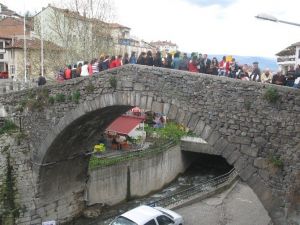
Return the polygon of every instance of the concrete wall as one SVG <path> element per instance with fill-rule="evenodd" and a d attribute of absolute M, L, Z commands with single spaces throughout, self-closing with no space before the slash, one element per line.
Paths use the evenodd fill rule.
<path fill-rule="evenodd" d="M 184 172 L 191 163 L 192 161 L 185 157 L 178 146 L 175 146 L 164 152 L 141 159 L 137 159 L 111 166 L 97 169 L 90 171 L 90 176 L 87 189 L 88 203 L 90 205 L 97 203 L 104 203 L 110 205 L 116 204 L 126 200 L 126 197 L 130 197 L 143 196 L 160 189 L 165 185 L 169 183 L 179 174 Z M 127 196 L 128 188 L 130 189 L 130 196 Z"/>

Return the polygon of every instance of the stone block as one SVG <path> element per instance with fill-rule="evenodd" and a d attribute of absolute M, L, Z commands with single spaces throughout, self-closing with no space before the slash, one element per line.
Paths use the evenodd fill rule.
<path fill-rule="evenodd" d="M 147 104 L 145 110 L 147 110 L 147 111 L 152 109 L 152 107 L 153 97 L 149 96 L 148 96 L 147 100 Z M 152 110 L 155 112 L 162 112 L 160 111 L 156 111 Z"/>
<path fill-rule="evenodd" d="M 231 154 L 230 155 L 227 159 L 227 162 L 231 165 L 233 165 L 234 162 L 240 158 L 241 154 L 237 149 L 236 151 L 235 151 Z"/>
<path fill-rule="evenodd" d="M 205 126 L 205 122 L 204 122 L 201 120 L 199 120 L 195 128 L 194 132 L 198 135 L 200 135 L 202 132 Z"/>
<path fill-rule="evenodd" d="M 236 160 L 234 164 L 234 168 L 240 173 L 246 166 L 248 166 L 247 158 L 242 156 L 240 157 Z"/>
<path fill-rule="evenodd" d="M 135 106 L 141 107 L 141 94 L 140 93 L 136 93 L 135 98 Z"/>
<path fill-rule="evenodd" d="M 133 89 L 137 91 L 144 91 L 145 90 L 145 86 L 144 85 L 139 83 L 135 83 L 133 86 Z"/>
<path fill-rule="evenodd" d="M 229 142 L 240 144 L 250 145 L 251 143 L 251 139 L 248 137 L 231 136 L 229 136 L 229 137 Z"/>
<path fill-rule="evenodd" d="M 145 109 L 146 109 L 147 103 L 147 95 L 146 97 L 145 95 L 141 97 L 140 108 Z"/>
<path fill-rule="evenodd" d="M 185 117 L 185 111 L 181 109 L 178 109 L 177 116 L 176 117 L 177 123 L 182 124 L 183 124 L 183 121 Z"/>
<path fill-rule="evenodd" d="M 182 122 L 184 126 L 188 127 L 188 124 L 191 118 L 192 114 L 193 113 L 187 111 L 186 110 L 185 115 L 183 122 Z"/>
<path fill-rule="evenodd" d="M 177 106 L 176 106 L 172 104 L 168 113 L 168 118 L 172 120 L 175 120 L 177 113 L 178 110 Z"/>
<path fill-rule="evenodd" d="M 188 123 L 189 130 L 190 128 L 193 132 L 194 131 L 196 126 L 199 119 L 199 116 L 195 114 L 194 113 L 191 117 L 189 122 Z"/>
<path fill-rule="evenodd" d="M 163 113 L 163 104 L 156 101 L 155 100 L 152 104 L 152 111 L 154 112 Z"/>
<path fill-rule="evenodd" d="M 168 114 L 170 108 L 170 104 L 168 103 L 164 103 L 163 106 L 163 112 L 165 115 L 169 115 Z"/>
<path fill-rule="evenodd" d="M 268 143 L 267 142 L 264 138 L 259 136 L 260 137 L 255 137 L 254 140 L 255 144 L 260 147 L 266 146 L 264 145 Z"/>
<path fill-rule="evenodd" d="M 242 169 L 242 170 L 239 174 L 243 181 L 247 181 L 252 175 L 253 174 L 258 170 L 251 165 L 248 165 L 246 168 Z"/>
<path fill-rule="evenodd" d="M 259 157 L 257 158 L 255 158 L 254 161 L 254 166 L 260 169 L 263 169 L 267 167 L 268 166 L 268 162 L 265 158 Z"/>
<path fill-rule="evenodd" d="M 207 141 L 209 145 L 214 146 L 216 142 L 217 142 L 220 137 L 220 135 L 217 131 L 213 131 L 215 132 L 212 132 L 210 136 L 208 137 Z"/>
<path fill-rule="evenodd" d="M 245 154 L 252 157 L 257 157 L 258 152 L 258 148 L 247 146 L 249 145 L 241 145 L 241 153 Z"/>
<path fill-rule="evenodd" d="M 125 88 L 132 88 L 133 86 L 133 82 L 131 81 L 126 80 L 122 80 L 121 83 L 122 87 Z"/>
<path fill-rule="evenodd" d="M 207 139 L 210 135 L 212 131 L 211 127 L 208 125 L 206 125 L 203 130 L 201 134 L 201 137 L 206 140 L 207 140 Z"/>
<path fill-rule="evenodd" d="M 228 141 L 224 138 L 222 137 L 218 139 L 214 145 L 215 152 L 220 155 L 222 155 L 223 151 L 225 150 L 228 145 Z M 231 151 L 233 151 L 232 149 Z"/>
<path fill-rule="evenodd" d="M 231 154 L 236 150 L 236 145 L 231 143 L 228 143 L 227 145 L 221 153 L 224 158 L 227 159 L 228 159 Z"/>

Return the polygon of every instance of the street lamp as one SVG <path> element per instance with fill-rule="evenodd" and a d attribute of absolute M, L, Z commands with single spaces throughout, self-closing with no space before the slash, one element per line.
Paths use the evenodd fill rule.
<path fill-rule="evenodd" d="M 291 22 L 277 19 L 276 17 L 266 14 L 259 14 L 256 16 L 254 17 L 258 19 L 266 20 L 274 22 L 283 23 L 296 26 L 300 26 L 300 24 L 298 23 Z"/>

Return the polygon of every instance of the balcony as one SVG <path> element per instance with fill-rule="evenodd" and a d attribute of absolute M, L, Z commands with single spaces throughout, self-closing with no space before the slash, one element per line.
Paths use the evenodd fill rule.
<path fill-rule="evenodd" d="M 277 57 L 277 63 L 280 64 L 294 64 L 295 62 L 295 56 L 280 56 L 282 57 Z"/>

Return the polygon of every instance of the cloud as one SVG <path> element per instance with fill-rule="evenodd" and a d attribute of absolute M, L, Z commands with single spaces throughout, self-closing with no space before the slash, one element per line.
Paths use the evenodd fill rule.
<path fill-rule="evenodd" d="M 168 40 L 177 43 L 182 51 L 190 52 L 194 51 L 211 54 L 224 54 L 241 55 L 264 56 L 274 57 L 276 53 L 293 43 L 300 41 L 300 27 L 292 26 L 266 21 L 258 20 L 254 16 L 260 13 L 264 13 L 272 15 L 280 19 L 300 23 L 298 6 L 298 0 L 287 0 L 274 2 L 274 0 L 210 0 L 154 0 L 150 1 L 146 0 L 114 0 L 116 8 L 116 21 L 131 28 L 131 33 L 147 41 Z M 30 9 L 39 10 L 54 0 L 30 0 Z M 24 0 L 13 1 L 9 0 L 1 0 L 11 8 L 17 11 L 22 8 Z"/>
<path fill-rule="evenodd" d="M 234 0 L 184 0 L 187 2 L 198 5 L 199 6 L 204 6 L 219 5 L 223 7 L 226 7 L 230 5 L 236 1 Z"/>

